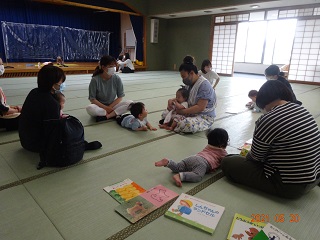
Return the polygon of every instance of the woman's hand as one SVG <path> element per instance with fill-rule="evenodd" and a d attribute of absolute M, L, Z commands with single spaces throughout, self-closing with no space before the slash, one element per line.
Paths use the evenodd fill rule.
<path fill-rule="evenodd" d="M 112 107 L 106 106 L 103 108 L 106 110 L 107 114 L 109 114 L 114 111 Z"/>
<path fill-rule="evenodd" d="M 173 99 L 169 99 L 168 101 L 168 105 L 167 108 L 169 111 L 173 109 L 174 103 L 175 99 L 176 100 L 174 97 Z"/>

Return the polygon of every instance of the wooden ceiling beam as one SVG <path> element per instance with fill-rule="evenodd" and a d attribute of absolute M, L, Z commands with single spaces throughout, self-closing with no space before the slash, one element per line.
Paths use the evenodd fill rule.
<path fill-rule="evenodd" d="M 109 8 L 98 6 L 90 5 L 86 4 L 78 3 L 62 0 L 33 0 L 33 1 L 46 3 L 58 5 L 67 5 L 76 7 L 80 7 L 84 8 L 97 10 L 109 12 L 113 12 L 126 14 L 140 16 L 142 15 L 138 13 L 121 10 Z"/>

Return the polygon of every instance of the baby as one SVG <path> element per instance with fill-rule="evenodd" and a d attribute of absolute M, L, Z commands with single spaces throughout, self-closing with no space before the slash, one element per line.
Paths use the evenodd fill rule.
<path fill-rule="evenodd" d="M 171 110 L 166 109 L 162 114 L 163 122 L 164 123 L 158 125 L 160 126 L 158 127 L 166 129 L 171 131 L 174 130 L 181 115 L 176 114 L 175 110 L 179 109 L 177 110 L 188 108 L 188 101 L 187 103 L 189 93 L 188 90 L 183 87 L 179 89 L 178 89 L 176 93 L 176 97 L 173 101 L 173 109 Z"/>
<path fill-rule="evenodd" d="M 251 90 L 250 92 L 249 90 L 248 97 L 253 101 L 248 103 L 247 102 L 246 107 L 247 107 L 251 110 L 253 110 L 253 112 L 261 112 L 261 110 L 256 104 L 256 100 L 258 92 L 257 90 Z"/>
<path fill-rule="evenodd" d="M 165 158 L 159 161 L 155 162 L 155 166 L 158 167 L 164 166 L 169 168 L 173 171 L 171 172 L 178 173 L 173 176 L 173 179 L 178 187 L 181 187 L 183 181 L 190 182 L 198 182 L 202 180 L 203 176 L 207 173 L 215 171 L 220 165 L 222 158 L 227 155 L 226 148 L 228 144 L 229 138 L 227 131 L 221 128 L 216 128 L 207 132 L 208 145 L 200 152 L 195 155 L 188 157 L 181 161 L 182 162 L 177 163 L 172 160 Z"/>
<path fill-rule="evenodd" d="M 128 128 L 135 131 L 146 131 L 149 129 L 153 131 L 157 131 L 157 128 L 152 127 L 150 123 L 147 120 L 147 115 L 148 113 L 146 109 L 145 110 L 145 105 L 141 102 L 137 102 L 129 105 L 130 110 L 131 114 L 125 114 L 121 116 L 117 116 L 116 120 L 118 124 L 125 128 Z"/>
<path fill-rule="evenodd" d="M 70 115 L 68 115 L 63 113 L 63 109 L 66 101 L 66 98 L 64 94 L 59 91 L 54 94 L 55 99 L 59 102 L 60 106 L 60 118 L 64 118 L 68 116 Z"/>

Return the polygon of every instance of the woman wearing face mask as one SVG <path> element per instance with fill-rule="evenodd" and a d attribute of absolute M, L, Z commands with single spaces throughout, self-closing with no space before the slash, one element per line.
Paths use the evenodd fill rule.
<path fill-rule="evenodd" d="M 291 92 L 293 96 L 293 102 L 299 105 L 303 105 L 301 104 L 303 103 L 297 100 L 292 88 L 291 85 L 288 80 L 283 77 L 284 75 L 284 73 L 282 72 L 280 72 L 280 68 L 276 65 L 270 65 L 269 67 L 265 69 L 265 76 L 267 80 L 277 80 L 279 81 L 287 87 Z"/>
<path fill-rule="evenodd" d="M 45 141 L 43 138 L 44 134 L 43 121 L 51 119 L 60 119 L 60 104 L 54 97 L 55 92 L 60 90 L 60 85 L 66 80 L 65 74 L 61 68 L 54 66 L 48 65 L 41 68 L 38 74 L 37 81 L 38 87 L 32 90 L 28 95 L 23 105 L 20 117 L 19 126 L 19 134 L 20 140 L 22 147 L 30 151 L 39 152 L 41 148 L 41 143 Z"/>
<path fill-rule="evenodd" d="M 203 77 L 198 75 L 198 71 L 196 66 L 194 65 L 192 61 L 184 60 L 183 64 L 179 67 L 179 71 L 185 85 L 189 92 L 188 103 L 189 107 L 185 109 L 177 110 L 177 114 L 183 115 L 184 117 L 180 119 L 174 131 L 177 132 L 185 132 L 194 133 L 199 131 L 203 131 L 209 129 L 212 125 L 216 116 L 215 112 L 216 98 L 215 92 L 210 83 Z M 173 99 L 168 100 L 168 110 L 171 110 L 172 106 Z"/>
<path fill-rule="evenodd" d="M 295 198 L 299 197 L 313 188 L 320 182 L 320 133 L 316 122 L 312 115 L 303 107 L 296 104 L 292 103 L 293 98 L 291 93 L 285 85 L 278 81 L 267 81 L 260 89 L 257 96 L 256 105 L 268 113 L 261 116 L 256 122 L 251 150 L 246 157 L 235 155 L 223 158 L 221 165 L 222 169 L 227 178 L 237 183 L 245 185 L 280 197 L 289 198 Z"/>
<path fill-rule="evenodd" d="M 86 109 L 88 114 L 91 116 L 96 117 L 96 121 L 102 121 L 116 116 L 121 115 L 128 111 L 128 107 L 133 102 L 130 100 L 122 101 L 124 96 L 125 96 L 122 82 L 120 77 L 115 74 L 116 70 L 116 60 L 111 56 L 103 56 L 100 60 L 99 65 L 94 72 L 89 86 L 89 99 L 91 103 Z"/>
<path fill-rule="evenodd" d="M 207 59 L 202 62 L 201 69 L 198 73 L 199 73 L 199 76 L 203 76 L 205 78 L 210 82 L 213 87 L 214 90 L 218 84 L 220 80 L 220 78 L 218 74 L 214 71 L 212 69 L 212 65 L 210 61 L 210 60 Z"/>

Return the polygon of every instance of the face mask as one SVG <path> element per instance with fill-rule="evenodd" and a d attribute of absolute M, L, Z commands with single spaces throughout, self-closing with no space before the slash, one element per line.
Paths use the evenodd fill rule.
<path fill-rule="evenodd" d="M 3 74 L 5 70 L 3 65 L 0 65 L 0 75 L 2 75 Z"/>
<path fill-rule="evenodd" d="M 116 71 L 116 67 L 111 67 L 107 69 L 109 70 L 105 72 L 108 74 L 109 75 L 114 75 Z"/>
<path fill-rule="evenodd" d="M 183 79 L 183 83 L 188 86 L 191 86 L 192 84 L 192 80 L 187 77 L 188 78 L 185 78 Z"/>

